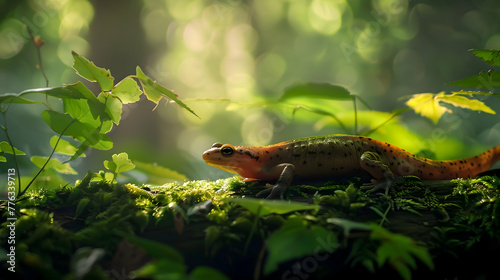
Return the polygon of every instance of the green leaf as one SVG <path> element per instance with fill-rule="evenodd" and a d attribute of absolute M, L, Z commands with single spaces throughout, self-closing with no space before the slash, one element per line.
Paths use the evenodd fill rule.
<path fill-rule="evenodd" d="M 66 84 L 63 88 L 69 93 L 71 93 L 71 96 L 81 96 L 80 99 L 86 99 L 91 101 L 95 101 L 96 97 L 94 93 L 83 84 L 83 83 L 79 81 L 73 84 L 67 85 Z M 61 96 L 61 98 L 65 98 L 68 96 Z"/>
<path fill-rule="evenodd" d="M 380 241 L 381 243 L 376 252 L 378 266 L 382 267 L 385 263 L 389 263 L 404 279 L 411 279 L 411 272 L 410 268 L 416 269 L 416 258 L 432 269 L 434 269 L 434 267 L 432 259 L 426 248 L 418 245 L 409 237 L 399 234 L 395 234 L 377 225 L 372 225 L 373 230 L 370 236 L 371 239 Z"/>
<path fill-rule="evenodd" d="M 94 63 L 90 61 L 86 58 L 80 55 L 73 51 L 72 50 L 72 54 L 74 59 L 74 63 L 72 67 L 76 70 L 78 75 L 92 82 L 97 82 L 100 86 L 102 91 L 108 91 L 112 89 L 114 81 L 114 79 L 111 75 L 109 70 L 103 68 L 97 67 Z"/>
<path fill-rule="evenodd" d="M 110 131 L 113 125 L 112 121 L 112 117 L 108 114 L 106 105 L 104 99 L 102 104 L 97 98 L 94 101 L 90 100 L 78 99 L 63 99 L 64 111 L 76 120 L 80 122 L 88 125 L 94 128 L 100 128 L 99 132 L 104 134 Z"/>
<path fill-rule="evenodd" d="M 259 213 L 260 216 L 263 216 L 274 213 L 277 214 L 283 214 L 294 211 L 309 210 L 319 210 L 319 206 L 305 203 L 295 202 L 289 201 L 267 200 L 251 198 L 227 198 L 223 200 L 225 201 L 232 202 L 244 207 L 250 211 L 255 214 Z"/>
<path fill-rule="evenodd" d="M 31 94 L 45 94 L 53 97 L 67 99 L 96 99 L 95 95 L 81 82 L 77 82 L 77 83 L 61 87 L 43 88 L 29 89 L 17 94 L 6 94 L 0 96 L 0 103 L 4 102 L 15 103 L 24 103 L 29 104 L 42 103 L 44 102 L 32 101 L 21 96 Z"/>
<path fill-rule="evenodd" d="M 89 146 L 88 141 L 84 141 L 81 145 L 78 146 L 76 151 L 75 152 L 66 162 L 69 162 L 74 160 L 80 157 L 80 156 L 85 157 L 84 153 L 87 148 L 88 150 Z M 112 143 L 111 142 L 111 146 L 109 149 L 112 147 Z"/>
<path fill-rule="evenodd" d="M 112 94 L 119 98 L 122 102 L 123 104 L 134 103 L 140 100 L 140 96 L 142 93 L 137 83 L 134 79 L 130 78 L 125 78 L 116 85 L 115 86 L 112 90 Z"/>
<path fill-rule="evenodd" d="M 500 51 L 498 50 L 493 50 L 475 49 L 471 49 L 473 50 L 468 50 L 470 51 L 476 55 L 476 56 L 489 64 L 493 66 L 500 66 Z"/>
<path fill-rule="evenodd" d="M 81 199 L 78 204 L 75 212 L 74 219 L 78 218 L 83 212 L 86 208 L 89 202 L 90 202 L 90 198 L 86 197 Z"/>
<path fill-rule="evenodd" d="M 324 99 L 342 101 L 351 101 L 353 97 L 347 89 L 341 86 L 329 84 L 330 83 L 307 83 L 305 84 L 300 84 L 292 86 L 286 89 L 283 95 L 280 99 L 280 101 L 284 101 L 295 98 L 299 97 L 319 99 Z"/>
<path fill-rule="evenodd" d="M 372 229 L 371 225 L 364 223 L 356 222 L 344 219 L 338 218 L 330 218 L 326 220 L 328 221 L 326 222 L 334 224 L 344 229 L 344 236 L 348 236 L 352 230 L 367 231 L 371 231 Z"/>
<path fill-rule="evenodd" d="M 143 249 L 147 252 L 150 257 L 157 259 L 164 259 L 169 260 L 173 263 L 180 265 L 184 265 L 184 259 L 182 255 L 176 250 L 174 248 L 163 243 L 158 242 L 142 238 L 135 236 L 125 236 L 129 241 L 137 246 L 141 247 Z"/>
<path fill-rule="evenodd" d="M 180 106 L 199 118 L 199 116 L 180 100 L 178 99 L 176 94 L 160 85 L 148 77 L 144 73 L 138 65 L 136 71 L 136 77 L 140 80 L 143 90 L 146 95 L 148 99 L 156 103 L 158 103 L 161 98 L 165 96 L 171 99 L 175 102 Z"/>
<path fill-rule="evenodd" d="M 145 265 L 139 269 L 133 272 L 133 278 L 161 279 L 170 280 L 186 280 L 186 268 L 185 264 L 181 263 L 174 262 L 168 259 L 158 259 L 160 260 L 153 261 Z"/>
<path fill-rule="evenodd" d="M 489 73 L 487 72 L 482 73 L 460 80 L 447 83 L 449 85 L 464 87 L 487 89 L 500 88 L 500 71 L 494 71 Z"/>
<path fill-rule="evenodd" d="M 151 183 L 164 184 L 166 180 L 170 179 L 171 180 L 176 180 L 181 181 L 190 180 L 186 176 L 168 168 L 155 164 L 141 162 L 139 161 L 133 161 L 136 166 L 136 170 L 140 170 L 150 177 L 147 182 Z"/>
<path fill-rule="evenodd" d="M 162 87 L 147 76 L 145 74 L 139 66 L 137 66 L 136 69 L 136 76 L 140 81 L 147 98 L 151 101 L 155 103 L 158 103 L 159 101 L 164 95 L 160 89 L 155 86 Z M 164 91 L 171 95 L 177 96 L 172 92 L 165 88 Z"/>
<path fill-rule="evenodd" d="M 60 140 L 59 141 L 57 146 L 55 150 L 56 153 L 73 156 L 78 150 L 78 148 L 73 144 L 63 139 L 60 139 L 59 138 L 59 136 L 54 135 L 56 136 L 51 137 L 50 141 L 50 145 L 53 149 L 58 139 Z M 84 153 L 83 155 L 82 153 L 82 157 L 85 157 Z"/>
<path fill-rule="evenodd" d="M 269 253 L 263 271 L 266 275 L 276 270 L 279 264 L 288 261 L 307 256 L 312 256 L 321 252 L 326 252 L 331 254 L 334 250 L 338 248 L 338 244 L 336 235 L 320 226 L 308 226 L 307 222 L 301 217 L 290 217 L 281 228 L 269 236 L 266 242 Z"/>
<path fill-rule="evenodd" d="M 6 153 L 13 154 L 14 151 L 16 155 L 26 155 L 26 153 L 12 146 L 7 142 L 6 141 L 2 141 L 1 143 L 0 141 L 0 152 Z"/>
<path fill-rule="evenodd" d="M 101 170 L 97 174 L 96 172 L 92 178 L 92 181 L 97 181 L 112 182 L 115 178 L 115 174 L 111 172 L 105 172 Z"/>
<path fill-rule="evenodd" d="M 96 98 L 93 92 L 89 89 L 81 82 L 79 82 L 61 87 L 57 87 L 49 89 L 44 92 L 39 92 L 47 95 L 59 98 L 70 99 L 84 99 L 95 100 Z"/>
<path fill-rule="evenodd" d="M 432 93 L 422 93 L 420 94 L 416 94 L 411 97 L 406 103 L 406 105 L 413 109 L 417 113 L 432 120 L 436 124 L 438 121 L 445 112 L 452 112 L 448 109 L 440 105 L 436 95 Z M 444 95 L 444 91 L 437 94 L 440 95 Z"/>
<path fill-rule="evenodd" d="M 7 161 L 6 157 L 0 156 L 0 162 L 6 162 Z"/>
<path fill-rule="evenodd" d="M 68 135 L 74 137 L 79 141 L 87 144 L 87 145 L 100 150 L 107 150 L 112 148 L 113 142 L 106 135 L 101 133 L 102 130 L 106 130 L 104 125 L 101 127 L 94 127 L 87 123 L 83 123 L 74 119 L 68 114 L 64 114 L 49 110 L 42 112 L 42 117 L 55 133 L 61 134 L 64 130 L 64 135 Z"/>
<path fill-rule="evenodd" d="M 101 116 L 105 115 L 105 109 L 104 105 L 99 102 L 95 103 L 91 103 L 87 100 L 83 99 L 64 99 L 63 102 L 64 108 L 64 112 L 70 115 L 73 119 L 77 120 L 82 123 L 87 124 L 92 127 L 97 128 L 101 123 Z"/>
<path fill-rule="evenodd" d="M 77 174 L 77 172 L 67 163 L 61 163 L 58 159 L 52 158 L 51 158 L 45 167 L 45 168 L 49 169 L 53 169 L 59 173 L 66 174 Z M 34 156 L 30 159 L 32 163 L 33 163 L 40 168 L 42 168 L 46 161 L 47 161 L 48 157 Z"/>
<path fill-rule="evenodd" d="M 104 92 L 99 95 L 98 100 L 104 104 L 105 104 L 105 112 L 114 123 L 119 124 L 120 120 L 121 120 L 122 106 L 122 102 L 117 98 L 111 94 L 107 93 L 108 92 Z"/>
<path fill-rule="evenodd" d="M 112 157 L 112 161 L 105 160 L 104 163 L 105 168 L 112 171 L 116 173 L 119 173 L 134 169 L 136 167 L 135 166 L 129 158 L 127 153 L 121 153 L 119 154 L 113 154 Z"/>
<path fill-rule="evenodd" d="M 205 266 L 198 266 L 193 269 L 193 270 L 189 275 L 187 279 L 190 280 L 203 280 L 210 279 L 225 280 L 229 280 L 229 278 L 219 271 L 211 267 Z"/>

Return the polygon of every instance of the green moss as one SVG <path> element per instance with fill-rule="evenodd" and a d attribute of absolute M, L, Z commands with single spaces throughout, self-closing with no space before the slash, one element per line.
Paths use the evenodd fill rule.
<path fill-rule="evenodd" d="M 305 184 L 292 186 L 286 195 L 292 200 L 319 205 L 319 210 L 297 211 L 281 214 L 272 213 L 260 217 L 246 208 L 225 200 L 229 196 L 252 197 L 267 186 L 262 182 L 243 183 L 236 177 L 214 181 L 190 181 L 182 184 L 172 183 L 161 186 L 111 185 L 105 182 L 92 182 L 86 177 L 73 188 L 66 187 L 45 191 L 32 191 L 27 194 L 28 199 L 19 201 L 16 206 L 20 211 L 16 225 L 19 265 L 21 271 L 42 270 L 48 275 L 70 275 L 67 261 L 73 258 L 76 249 L 85 247 L 105 249 L 104 260 L 109 261 L 114 258 L 117 249 L 126 236 L 143 235 L 149 236 L 153 232 L 162 232 L 156 240 L 176 247 L 184 254 L 185 246 L 174 241 L 184 238 L 202 246 L 199 255 L 208 264 L 222 254 L 236 262 L 247 257 L 257 259 L 260 249 L 272 234 L 290 224 L 289 219 L 300 220 L 302 230 L 295 233 L 291 228 L 283 232 L 291 238 L 301 238 L 293 234 L 311 234 L 311 227 L 316 232 L 323 232 L 323 228 L 335 236 L 339 243 L 336 248 L 341 255 L 346 253 L 346 263 L 330 263 L 338 258 L 318 263 L 322 270 L 328 271 L 333 267 L 362 267 L 366 273 L 379 271 L 374 258 L 378 251 L 394 245 L 395 240 L 404 240 L 408 246 L 408 250 L 416 250 L 427 262 L 426 251 L 435 258 L 447 254 L 459 254 L 462 247 L 477 248 L 487 237 L 495 246 L 500 247 L 500 237 L 496 234 L 500 229 L 500 204 L 499 200 L 500 180 L 496 177 L 485 176 L 477 179 L 455 180 L 448 182 L 424 182 L 415 178 L 405 178 L 398 181 L 393 192 L 387 196 L 379 193 L 367 193 L 361 189 L 359 179 L 344 183 L 332 182 L 310 185 Z M 405 240 L 394 235 L 387 239 L 372 240 L 363 231 L 374 228 L 372 224 L 382 225 L 391 231 L 405 235 Z M 0 235 L 7 236 L 7 215 L 3 213 Z M 412 263 L 403 263 L 405 278 L 411 269 L 417 269 Z M 407 238 L 411 238 L 428 249 L 415 248 Z M 390 250 L 385 250 L 387 261 L 399 256 L 390 256 Z M 331 221 L 350 228 L 346 230 Z"/>

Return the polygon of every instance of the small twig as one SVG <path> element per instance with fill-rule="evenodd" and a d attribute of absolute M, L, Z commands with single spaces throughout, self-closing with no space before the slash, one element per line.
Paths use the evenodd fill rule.
<path fill-rule="evenodd" d="M 38 36 L 33 36 L 32 32 L 31 31 L 27 25 L 25 25 L 28 32 L 31 38 L 31 39 L 35 46 L 37 51 L 38 61 L 38 67 L 40 70 L 46 82 L 46 87 L 50 86 L 49 85 L 49 81 L 45 73 L 42 63 L 41 50 L 40 52 L 41 47 L 45 42 Z"/>

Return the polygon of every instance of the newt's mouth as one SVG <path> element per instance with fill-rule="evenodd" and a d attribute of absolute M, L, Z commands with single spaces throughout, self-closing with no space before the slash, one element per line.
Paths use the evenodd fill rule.
<path fill-rule="evenodd" d="M 229 163 L 225 162 L 215 161 L 208 158 L 205 158 L 205 154 L 204 157 L 203 157 L 206 163 L 210 166 L 226 171 L 231 173 L 242 174 L 239 172 L 243 172 L 243 169 L 237 165 L 233 163 Z"/>
<path fill-rule="evenodd" d="M 213 148 L 208 150 L 203 153 L 203 159 L 208 165 L 228 172 L 233 173 L 240 174 L 243 170 L 241 166 L 236 159 L 232 159 L 226 158 L 220 154 L 220 148 Z"/>

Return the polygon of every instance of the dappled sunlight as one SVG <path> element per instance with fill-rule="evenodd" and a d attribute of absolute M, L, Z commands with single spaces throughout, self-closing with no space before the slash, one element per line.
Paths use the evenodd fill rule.
<path fill-rule="evenodd" d="M 247 116 L 241 125 L 241 129 L 240 132 L 242 136 L 244 143 L 253 146 L 261 146 L 268 145 L 272 140 L 275 129 L 272 119 L 269 115 L 261 112 L 253 112 Z"/>
<path fill-rule="evenodd" d="M 287 63 L 285 59 L 279 54 L 274 52 L 268 52 L 263 54 L 256 59 L 256 68 L 255 70 L 256 80 L 258 80 L 262 87 L 272 92 L 284 74 L 287 68 Z"/>
<path fill-rule="evenodd" d="M 54 0 L 42 2 L 32 1 L 18 4 L 0 23 L 0 40 L 8 43 L 0 45 L 1 64 L 10 73 L 0 76 L 0 84 L 11 92 L 43 86 L 45 82 L 36 68 L 35 50 L 24 29 L 25 23 L 46 42 L 42 50 L 42 56 L 51 86 L 75 82 L 77 78 L 72 70 L 65 68 L 72 65 L 71 49 L 110 69 L 120 69 L 128 63 L 139 66 L 153 80 L 177 94 L 200 118 L 169 105 L 158 106 L 153 113 L 144 114 L 142 106 L 130 108 L 124 121 L 134 123 L 135 127 L 121 127 L 115 134 L 124 143 L 139 143 L 142 136 L 135 133 L 140 128 L 153 134 L 144 138 L 144 144 L 161 143 L 162 155 L 177 155 L 182 151 L 195 157 L 197 152 L 190 152 L 208 139 L 225 139 L 235 144 L 265 145 L 278 141 L 313 135 L 332 133 L 365 133 L 385 122 L 384 117 L 391 118 L 391 111 L 406 107 L 404 96 L 423 92 L 436 93 L 442 91 L 444 83 L 477 73 L 485 67 L 476 62 L 467 67 L 456 67 L 469 61 L 467 50 L 471 48 L 500 48 L 500 34 L 490 27 L 495 24 L 489 4 L 479 7 L 466 2 L 458 2 L 453 9 L 443 3 L 422 3 L 405 0 L 376 0 L 361 2 L 338 0 L 291 1 L 193 0 L 188 1 L 166 0 L 147 1 L 134 7 L 122 6 L 114 12 L 105 5 L 98 5 L 87 0 L 71 1 Z M 301 96 L 281 103 L 280 98 L 292 85 L 311 83 L 327 83 L 343 86 L 353 95 L 359 96 L 357 124 L 352 101 L 315 98 Z M 461 126 L 449 126 L 445 118 L 435 126 L 446 131 L 450 138 L 464 139 L 464 128 L 483 134 L 496 123 L 492 120 L 476 123 L 479 117 L 476 113 L 459 115 Z M 401 122 L 391 130 L 381 127 L 377 136 L 429 133 L 428 120 L 406 112 L 391 122 Z M 109 33 L 110 27 L 126 25 L 121 20 L 137 22 L 138 30 L 132 30 L 127 41 L 113 41 L 116 34 Z M 116 56 L 111 65 L 102 64 L 93 57 Z M 486 102 L 494 111 L 498 103 L 494 97 Z M 436 145 L 446 156 L 451 154 L 450 150 Z M 100 41 L 103 37 L 111 39 L 104 46 Z M 186 165 L 182 171 L 189 174 L 191 167 Z M 147 158 L 156 159 L 157 155 L 143 154 Z M 118 13 L 127 11 L 128 20 Z M 412 126 L 400 125 L 411 120 Z M 162 156 L 163 164 L 170 160 Z M 382 118 L 374 112 L 384 113 Z M 160 120 L 151 120 L 156 115 Z"/>
<path fill-rule="evenodd" d="M 0 59 L 8 59 L 16 55 L 22 49 L 24 45 L 24 41 L 22 37 L 16 34 L 18 31 L 24 29 L 23 23 L 19 20 L 15 19 L 7 19 L 0 23 L 0 41 L 3 42 L 0 46 Z"/>
<path fill-rule="evenodd" d="M 343 1 L 335 1 L 313 0 L 311 4 L 309 11 L 309 21 L 312 27 L 318 32 L 325 35 L 332 35 L 339 31 L 342 24 L 342 20 L 343 8 L 348 5 Z"/>
<path fill-rule="evenodd" d="M 432 275 L 444 279 L 488 279 L 498 274 L 493 264 L 490 269 L 467 269 L 494 262 L 488 253 L 500 246 L 499 232 L 500 100 L 500 32 L 498 28 L 498 0 L 467 1 L 349 0 L 95 0 L 0 0 L 0 210 L 3 261 L 0 278 L 81 279 L 135 278 L 160 279 L 274 279 L 395 278 L 409 279 Z"/>
<path fill-rule="evenodd" d="M 94 14 L 93 6 L 89 3 L 85 1 L 77 1 L 65 7 L 60 15 L 61 19 L 61 24 L 59 30 L 59 37 L 64 40 L 77 34 L 85 35 L 88 30 L 89 26 Z"/>

